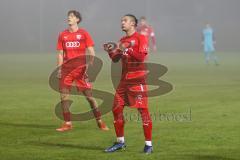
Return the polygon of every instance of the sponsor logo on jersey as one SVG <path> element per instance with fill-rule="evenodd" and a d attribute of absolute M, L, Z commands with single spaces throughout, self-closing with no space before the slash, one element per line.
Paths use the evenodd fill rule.
<path fill-rule="evenodd" d="M 76 41 L 68 41 L 70 42 L 66 42 L 65 44 L 67 48 L 75 48 L 80 47 L 80 42 Z"/>

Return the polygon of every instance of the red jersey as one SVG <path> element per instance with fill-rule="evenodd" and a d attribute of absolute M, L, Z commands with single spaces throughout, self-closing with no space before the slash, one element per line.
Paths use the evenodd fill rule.
<path fill-rule="evenodd" d="M 82 29 L 77 29 L 79 30 L 75 32 L 71 32 L 67 29 L 68 30 L 65 30 L 59 34 L 57 46 L 57 50 L 62 50 L 63 52 L 63 64 L 61 68 L 61 73 L 62 75 L 60 79 L 60 90 L 65 89 L 71 89 L 73 81 L 75 81 L 76 86 L 79 91 L 81 91 L 92 88 L 91 87 L 91 85 L 88 81 L 86 73 L 86 58 L 85 54 L 86 52 L 86 48 L 93 46 L 94 44 L 92 39 L 88 32 Z"/>
<path fill-rule="evenodd" d="M 126 48 L 121 59 L 122 61 L 122 76 L 121 81 L 132 81 L 135 83 L 136 83 L 136 79 L 134 80 L 133 78 L 132 80 L 126 77 L 138 76 L 135 74 L 138 74 L 140 72 L 145 71 L 144 61 L 148 53 L 148 47 L 146 37 L 136 32 L 134 34 L 130 36 L 126 36 L 122 38 L 121 37 L 120 43 L 124 43 L 127 42 L 131 44 L 128 48 Z M 143 77 L 139 79 L 140 81 L 144 80 L 145 82 L 145 78 Z"/>
<path fill-rule="evenodd" d="M 152 39 L 153 45 L 155 45 L 155 35 L 152 27 L 148 25 L 139 25 L 137 28 L 137 32 L 141 34 L 142 35 L 143 35 L 147 38 L 147 42 L 149 42 L 150 36 Z"/>
<path fill-rule="evenodd" d="M 59 34 L 57 45 L 57 50 L 63 50 L 64 56 L 63 54 L 64 62 L 65 62 L 70 59 L 83 55 L 85 55 L 86 51 L 86 48 L 93 46 L 94 46 L 94 43 L 91 37 L 88 32 L 83 29 L 77 29 L 79 30 L 75 32 L 71 32 L 67 29 L 65 30 Z"/>

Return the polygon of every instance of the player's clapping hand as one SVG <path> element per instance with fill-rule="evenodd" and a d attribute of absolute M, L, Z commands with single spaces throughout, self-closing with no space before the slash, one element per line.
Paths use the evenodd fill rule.
<path fill-rule="evenodd" d="M 117 44 L 113 42 L 108 42 L 104 44 L 103 43 L 103 47 L 106 52 L 110 52 L 116 49 L 117 48 Z"/>
<path fill-rule="evenodd" d="M 108 52 L 109 57 L 111 58 L 113 62 L 118 62 L 121 58 L 123 54 L 121 53 L 123 53 L 121 49 L 120 51 L 119 45 L 115 44 L 117 43 L 111 42 L 107 42 L 109 43 L 105 43 L 103 46 L 105 51 Z"/>

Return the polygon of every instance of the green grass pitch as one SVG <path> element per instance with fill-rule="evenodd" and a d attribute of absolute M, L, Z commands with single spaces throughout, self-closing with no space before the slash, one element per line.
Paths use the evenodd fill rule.
<path fill-rule="evenodd" d="M 112 113 L 105 114 L 103 118 L 111 129 L 109 132 L 105 132 L 99 131 L 94 120 L 82 122 L 74 122 L 74 128 L 71 132 L 63 133 L 56 132 L 55 128 L 60 126 L 61 122 L 54 114 L 54 105 L 59 102 L 59 94 L 51 89 L 48 84 L 48 77 L 53 70 L 56 64 L 56 56 L 54 53 L 48 54 L 17 54 L 0 54 L 0 71 L 1 75 L 0 82 L 0 160 L 14 160 L 18 159 L 31 160 L 71 160 L 122 159 L 141 160 L 139 159 L 194 160 L 236 160 L 240 158 L 240 115 L 240 71 L 240 53 L 218 53 L 220 60 L 220 66 L 208 65 L 204 65 L 204 58 L 202 53 L 152 53 L 148 61 L 159 63 L 168 67 L 168 72 L 160 78 L 173 84 L 174 88 L 170 93 L 158 97 L 150 98 L 149 103 L 151 114 L 161 113 L 167 117 L 156 117 L 153 122 L 153 136 L 154 154 L 145 156 L 142 152 L 144 144 L 144 140 L 141 122 L 133 118 L 126 123 L 125 130 L 125 136 L 127 147 L 125 151 L 118 152 L 111 154 L 104 153 L 103 150 L 114 142 L 115 138 Z M 110 76 L 110 63 L 105 54 L 97 53 L 97 56 L 103 59 L 104 66 L 94 85 L 95 88 L 114 93 L 111 83 Z M 83 112 L 89 110 L 89 106 L 83 97 L 73 96 L 74 104 L 71 109 L 75 112 Z M 136 110 L 126 108 L 125 113 L 133 115 L 137 113 Z M 185 115 L 185 119 L 176 116 Z"/>

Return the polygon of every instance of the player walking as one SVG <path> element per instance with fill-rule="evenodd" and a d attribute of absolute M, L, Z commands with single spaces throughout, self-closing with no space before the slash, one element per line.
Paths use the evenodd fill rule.
<path fill-rule="evenodd" d="M 217 56 L 214 54 L 215 50 L 214 44 L 216 43 L 214 35 L 214 32 L 211 26 L 209 25 L 211 24 L 206 24 L 206 27 L 203 29 L 202 34 L 202 43 L 204 48 L 205 58 L 206 64 L 209 64 L 209 62 L 212 58 L 215 63 L 215 65 L 219 65 L 218 64 Z"/>

